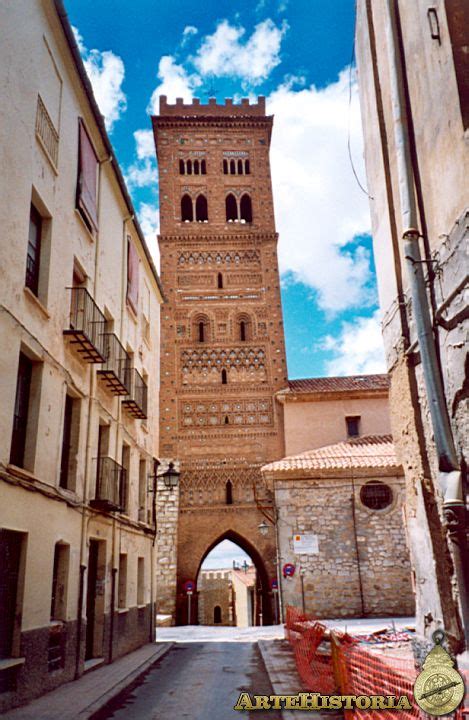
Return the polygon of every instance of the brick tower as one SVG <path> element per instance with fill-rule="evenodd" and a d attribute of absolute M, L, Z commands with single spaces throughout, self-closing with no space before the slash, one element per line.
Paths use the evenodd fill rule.
<path fill-rule="evenodd" d="M 265 623 L 272 620 L 270 580 L 276 576 L 275 530 L 271 525 L 265 537 L 258 531 L 260 521 L 273 517 L 271 494 L 261 479 L 260 466 L 284 455 L 282 409 L 273 396 L 288 383 L 286 364 L 269 153 L 273 117 L 265 116 L 265 98 L 260 97 L 255 105 L 244 99 L 239 106 L 228 100 L 221 106 L 211 99 L 207 106 L 194 99 L 193 104 L 168 104 L 165 96 L 160 98 L 160 114 L 152 119 L 159 167 L 161 276 L 167 297 L 161 316 L 160 452 L 163 457 L 181 461 L 177 570 L 178 622 L 187 622 L 187 599 L 182 592 L 185 580 L 196 580 L 200 565 L 207 553 L 223 538 L 232 539 L 250 554 L 258 570 L 257 613 Z M 192 622 L 197 612 L 195 593 Z"/>

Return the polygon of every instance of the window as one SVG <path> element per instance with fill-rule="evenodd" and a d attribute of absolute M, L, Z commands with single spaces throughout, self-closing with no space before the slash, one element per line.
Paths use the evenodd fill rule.
<path fill-rule="evenodd" d="M 39 276 L 41 248 L 42 220 L 40 215 L 33 205 L 31 205 L 30 214 L 26 271 L 25 285 L 37 296 L 39 293 Z"/>
<path fill-rule="evenodd" d="M 138 311 L 139 285 L 139 259 L 137 250 L 130 236 L 127 236 L 127 295 L 126 293 L 127 302 L 136 315 Z"/>
<path fill-rule="evenodd" d="M 250 161 L 251 160 L 247 159 L 245 161 L 245 174 L 250 174 Z"/>
<path fill-rule="evenodd" d="M 208 206 L 206 197 L 202 194 L 199 194 L 196 200 L 196 220 L 199 222 L 208 222 Z"/>
<path fill-rule="evenodd" d="M 229 505 L 233 504 L 233 494 L 232 492 L 233 488 L 232 483 L 229 479 L 226 483 L 225 490 L 225 501 L 227 505 Z"/>
<path fill-rule="evenodd" d="M 79 154 L 78 171 L 77 194 L 77 207 L 81 214 L 88 228 L 92 232 L 98 229 L 97 209 L 97 192 L 98 160 L 92 144 L 84 125 L 83 121 L 79 120 Z"/>
<path fill-rule="evenodd" d="M 226 203 L 226 220 L 229 222 L 236 221 L 238 218 L 238 211 L 236 199 L 234 195 L 231 192 L 226 198 L 225 205 Z"/>
<path fill-rule="evenodd" d="M 188 175 L 191 175 L 192 173 L 192 161 L 190 160 L 188 160 L 186 164 L 186 170 Z"/>
<path fill-rule="evenodd" d="M 229 417 L 227 416 L 225 416 L 224 420 L 224 424 L 227 425 L 229 424 Z"/>
<path fill-rule="evenodd" d="M 31 386 L 33 367 L 33 362 L 24 354 L 20 352 L 19 359 L 13 426 L 10 456 L 10 463 L 23 468 L 25 463 L 26 441 L 28 428 Z"/>
<path fill-rule="evenodd" d="M 181 220 L 184 222 L 193 222 L 193 206 L 191 197 L 187 194 L 184 194 L 181 200 Z"/>
<path fill-rule="evenodd" d="M 223 289 L 223 277 L 222 273 L 218 273 L 217 278 L 217 285 L 218 289 Z"/>
<path fill-rule="evenodd" d="M 393 497 L 392 489 L 385 483 L 378 481 L 372 481 L 362 486 L 360 493 L 360 499 L 363 504 L 370 509 L 377 510 L 384 509 L 392 504 Z"/>
<path fill-rule="evenodd" d="M 251 223 L 253 218 L 252 213 L 252 205 L 250 196 L 248 194 L 244 194 L 241 198 L 240 207 L 240 212 L 241 220 L 247 223 Z"/>
<path fill-rule="evenodd" d="M 235 160 L 231 160 L 230 163 L 230 174 L 236 174 L 236 164 Z"/>
<path fill-rule="evenodd" d="M 195 160 L 194 163 L 193 168 L 194 166 L 194 174 L 200 174 L 199 169 L 200 171 L 200 165 L 198 160 Z"/>
<path fill-rule="evenodd" d="M 62 446 L 60 474 L 59 483 L 60 487 L 74 490 L 76 477 L 76 460 L 78 451 L 79 431 L 80 400 L 73 397 L 67 394 L 65 400 Z"/>
<path fill-rule="evenodd" d="M 222 369 L 221 374 L 221 380 L 222 384 L 227 384 L 227 373 L 226 369 Z"/>
<path fill-rule="evenodd" d="M 446 0 L 445 4 L 447 17 L 448 28 L 451 41 L 456 80 L 458 90 L 463 126 L 465 130 L 469 127 L 469 54 L 467 49 L 469 44 L 469 11 L 467 0 Z"/>
<path fill-rule="evenodd" d="M 205 342 L 205 324 L 202 320 L 198 324 L 198 336 L 199 342 Z"/>
<path fill-rule="evenodd" d="M 179 173 L 182 175 L 186 174 L 185 173 L 185 165 L 184 160 L 180 159 L 179 162 Z"/>
<path fill-rule="evenodd" d="M 243 162 L 240 158 L 238 161 L 237 168 L 238 174 L 243 174 Z"/>
<path fill-rule="evenodd" d="M 130 487 L 130 446 L 123 442 L 122 449 L 122 463 L 121 461 L 122 469 L 121 492 L 120 506 L 121 505 L 122 512 L 128 513 L 129 509 L 129 503 L 128 490 Z"/>
<path fill-rule="evenodd" d="M 119 556 L 118 585 L 118 608 L 123 609 L 127 607 L 127 554 L 122 554 L 122 552 Z"/>
<path fill-rule="evenodd" d="M 50 620 L 66 620 L 67 591 L 68 583 L 69 563 L 70 545 L 59 542 L 55 544 L 54 552 L 53 571 Z"/>
<path fill-rule="evenodd" d="M 346 422 L 347 431 L 347 435 L 349 438 L 354 437 L 358 437 L 360 434 L 359 428 L 360 424 L 360 416 L 349 416 L 345 418 Z"/>
<path fill-rule="evenodd" d="M 201 174 L 206 175 L 206 160 L 204 159 L 202 160 L 201 161 Z"/>
<path fill-rule="evenodd" d="M 137 605 L 143 605 L 145 602 L 145 561 L 144 557 L 138 557 L 137 570 Z"/>
<path fill-rule="evenodd" d="M 219 625 L 222 621 L 222 612 L 221 607 L 218 605 L 214 607 L 214 623 Z"/>
<path fill-rule="evenodd" d="M 139 468 L 139 504 L 138 519 L 142 522 L 147 522 L 147 511 L 146 507 L 147 495 L 147 464 L 145 459 L 140 459 Z"/>
<path fill-rule="evenodd" d="M 224 174 L 228 174 L 228 162 L 225 158 L 223 161 L 223 172 Z"/>

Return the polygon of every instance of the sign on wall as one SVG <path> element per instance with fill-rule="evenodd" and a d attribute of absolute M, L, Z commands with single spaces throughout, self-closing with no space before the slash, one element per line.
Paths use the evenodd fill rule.
<path fill-rule="evenodd" d="M 293 549 L 295 554 L 319 554 L 319 549 L 318 536 L 314 534 L 295 534 L 293 537 Z"/>

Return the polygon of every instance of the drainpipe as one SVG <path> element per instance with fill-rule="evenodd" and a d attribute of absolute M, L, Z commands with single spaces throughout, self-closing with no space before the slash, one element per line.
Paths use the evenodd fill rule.
<path fill-rule="evenodd" d="M 388 19 L 386 30 L 390 76 L 390 85 L 396 152 L 397 169 L 402 218 L 402 235 L 413 309 L 426 391 L 438 460 L 440 486 L 443 496 L 443 511 L 448 530 L 453 561 L 458 582 L 461 614 L 467 642 L 469 623 L 469 599 L 467 573 L 467 542 L 465 532 L 465 505 L 463 493 L 462 476 L 452 434 L 435 343 L 423 268 L 419 245 L 420 233 L 414 189 L 414 171 L 411 154 L 407 113 L 405 90 L 404 68 L 400 52 L 396 0 L 386 0 Z"/>

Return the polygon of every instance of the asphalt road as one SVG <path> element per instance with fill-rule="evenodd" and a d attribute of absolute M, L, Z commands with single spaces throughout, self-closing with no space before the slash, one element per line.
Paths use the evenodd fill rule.
<path fill-rule="evenodd" d="M 164 657 L 159 660 L 135 683 L 94 716 L 92 720 L 186 720 L 282 720 L 276 711 L 239 712 L 232 709 L 241 691 L 256 694 L 270 695 L 273 691 L 258 648 L 257 643 L 230 642 L 208 642 L 204 643 L 177 643 Z"/>

